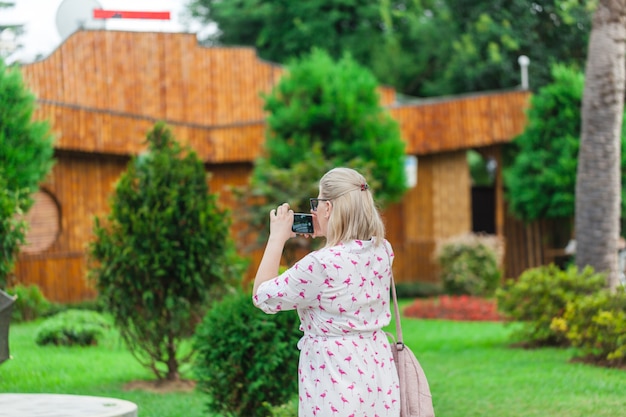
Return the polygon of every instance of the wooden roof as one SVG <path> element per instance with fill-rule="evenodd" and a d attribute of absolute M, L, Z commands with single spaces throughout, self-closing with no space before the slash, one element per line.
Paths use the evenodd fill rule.
<path fill-rule="evenodd" d="M 162 120 L 171 126 L 179 140 L 192 146 L 205 162 L 220 163 L 253 161 L 259 154 L 264 140 L 265 118 L 261 93 L 270 91 L 284 72 L 280 66 L 259 59 L 252 48 L 202 47 L 194 34 L 80 30 L 71 36 L 45 60 L 22 66 L 25 82 L 38 98 L 40 105 L 35 117 L 49 119 L 57 138 L 55 147 L 60 150 L 126 155 L 139 153 L 145 149 L 145 136 L 156 121 Z M 520 91 L 451 98 L 408 105 L 396 105 L 393 89 L 380 87 L 381 102 L 400 123 L 403 136 L 407 142 L 407 153 L 420 155 L 507 142 L 523 130 L 529 93 Z"/>

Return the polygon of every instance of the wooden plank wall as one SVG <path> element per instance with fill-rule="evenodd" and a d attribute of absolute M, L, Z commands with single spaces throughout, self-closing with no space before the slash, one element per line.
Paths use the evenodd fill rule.
<path fill-rule="evenodd" d="M 566 254 L 564 249 L 572 235 L 572 219 L 547 219 L 526 223 L 516 219 L 508 213 L 505 223 L 505 236 L 507 249 L 505 253 L 505 274 L 507 278 L 516 278 L 525 270 L 552 263 L 563 267 L 570 257 Z"/>
<path fill-rule="evenodd" d="M 438 241 L 454 235 L 465 233 L 471 230 L 471 214 L 470 175 L 464 150 L 448 153 L 428 155 L 419 158 L 417 186 L 409 190 L 400 204 L 392 206 L 382 213 L 386 224 L 389 242 L 393 244 L 396 255 L 394 270 L 397 282 L 414 282 L 419 281 L 438 282 L 438 267 L 433 258 L 433 251 Z"/>
<path fill-rule="evenodd" d="M 426 100 L 417 104 L 390 107 L 391 114 L 400 124 L 402 136 L 407 142 L 406 154 L 421 155 L 465 149 L 477 148 L 506 143 L 522 131 L 526 122 L 525 112 L 529 104 L 530 93 L 524 91 L 507 91 L 507 92 L 462 96 L 451 99 L 440 99 Z"/>
<path fill-rule="evenodd" d="M 109 200 L 119 177 L 126 169 L 129 158 L 63 152 L 55 156 L 57 161 L 49 178 L 43 188 L 56 198 L 60 215 L 60 234 L 51 246 L 38 253 L 22 252 L 16 266 L 15 274 L 19 281 L 38 285 L 47 297 L 56 301 L 75 301 L 93 298 L 96 294 L 87 277 L 87 263 L 86 248 L 93 236 L 94 217 L 103 218 L 109 211 Z M 235 203 L 230 187 L 246 185 L 250 172 L 249 164 L 222 165 L 207 166 L 210 192 L 218 194 L 219 204 L 225 208 L 233 207 Z"/>
<path fill-rule="evenodd" d="M 85 247 L 91 238 L 93 216 L 106 211 L 110 193 L 121 172 L 126 166 L 127 158 L 114 158 L 95 155 L 70 155 L 58 152 L 55 156 L 56 162 L 52 174 L 43 187 L 54 196 L 59 206 L 61 232 L 55 242 L 42 253 L 22 253 L 16 266 L 15 274 L 20 282 L 25 281 L 39 286 L 48 298 L 60 301 L 81 300 L 91 298 L 96 294 L 85 278 L 86 268 Z"/>
<path fill-rule="evenodd" d="M 188 141 L 206 162 L 249 161 L 254 153 L 258 153 L 260 140 L 263 136 L 264 114 L 260 93 L 268 92 L 284 71 L 278 66 L 259 60 L 253 48 L 205 48 L 198 45 L 195 35 L 183 34 L 104 31 L 80 31 L 72 35 L 47 59 L 22 67 L 24 79 L 43 105 L 36 117 L 50 119 L 58 135 L 56 149 L 129 155 L 140 151 L 146 131 L 159 119 L 175 127 L 177 136 Z"/>

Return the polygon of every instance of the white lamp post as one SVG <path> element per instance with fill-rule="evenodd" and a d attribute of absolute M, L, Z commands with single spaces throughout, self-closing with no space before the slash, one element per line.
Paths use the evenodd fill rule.
<path fill-rule="evenodd" d="M 528 67 L 530 63 L 530 59 L 526 56 L 522 55 L 518 57 L 518 62 L 520 66 L 521 72 L 521 83 L 522 89 L 527 90 L 528 90 L 529 86 L 528 77 Z"/>

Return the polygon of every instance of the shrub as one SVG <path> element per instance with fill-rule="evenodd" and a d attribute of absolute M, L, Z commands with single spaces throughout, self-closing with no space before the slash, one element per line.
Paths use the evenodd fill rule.
<path fill-rule="evenodd" d="M 16 322 L 30 321 L 38 318 L 47 315 L 52 307 L 52 304 L 45 297 L 38 286 L 34 285 L 26 286 L 19 284 L 8 290 L 8 293 L 18 296 L 13 306 L 12 319 Z"/>
<path fill-rule="evenodd" d="M 443 290 L 442 285 L 428 282 L 401 282 L 396 284 L 396 291 L 398 298 L 426 298 L 436 296 L 442 294 Z"/>
<path fill-rule="evenodd" d="M 590 296 L 579 297 L 572 301 L 568 302 L 563 316 L 552 319 L 551 326 L 552 330 L 565 336 L 573 346 L 580 347 L 583 354 L 597 361 L 605 361 L 613 365 L 622 365 L 626 363 L 626 293 L 622 287 L 615 293 L 604 290 Z"/>
<path fill-rule="evenodd" d="M 550 326 L 554 318 L 562 316 L 568 303 L 579 297 L 596 293 L 606 285 L 606 279 L 603 274 L 595 273 L 592 267 L 588 267 L 580 271 L 573 265 L 562 271 L 556 265 L 552 264 L 527 270 L 516 280 L 509 279 L 502 288 L 496 291 L 498 309 L 508 321 L 524 322 L 516 334 L 523 340 L 534 345 L 549 345 L 558 346 L 570 344 L 563 334 L 555 332 Z"/>
<path fill-rule="evenodd" d="M 83 346 L 96 345 L 100 339 L 111 326 L 110 322 L 101 314 L 93 311 L 81 310 L 67 310 L 67 311 L 59 313 L 45 320 L 38 329 L 36 335 L 36 343 L 39 345 L 57 345 L 72 346 L 76 345 Z"/>
<path fill-rule="evenodd" d="M 276 315 L 267 315 L 253 305 L 251 296 L 243 293 L 239 293 L 228 296 L 214 305 L 197 328 L 194 345 L 198 352 L 196 360 L 196 372 L 199 388 L 209 396 L 208 408 L 213 412 L 231 416 L 240 416 L 253 417 L 271 415 L 270 407 L 285 404 L 297 391 L 297 375 L 298 355 L 297 342 L 303 334 L 298 330 L 299 322 L 297 314 L 293 311 L 282 312 Z"/>
<path fill-rule="evenodd" d="M 470 234 L 465 234 L 448 239 L 439 243 L 435 251 L 435 257 L 441 268 L 441 274 L 444 290 L 447 294 L 485 296 L 492 295 L 500 283 L 501 273 L 499 266 L 502 252 L 502 245 L 500 240 L 494 236 Z"/>

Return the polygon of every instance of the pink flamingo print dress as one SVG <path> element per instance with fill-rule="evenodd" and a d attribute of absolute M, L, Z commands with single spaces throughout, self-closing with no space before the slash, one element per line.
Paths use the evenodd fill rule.
<path fill-rule="evenodd" d="M 286 310 L 297 309 L 304 334 L 298 344 L 300 355 L 298 371 L 299 383 L 299 417 L 399 417 L 400 410 L 398 377 L 387 336 L 381 329 L 389 323 L 391 318 L 389 293 L 393 250 L 386 239 L 377 246 L 371 241 L 356 240 L 312 252 L 279 276 L 262 284 L 253 300 L 256 306 L 271 314 Z"/>

